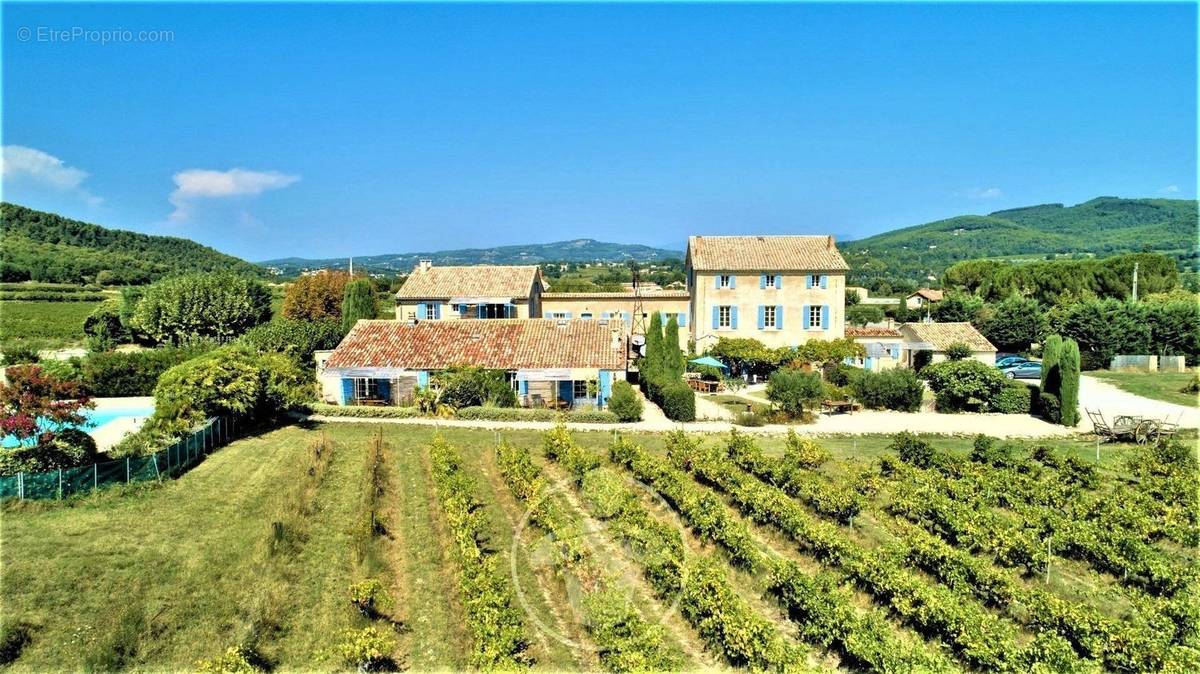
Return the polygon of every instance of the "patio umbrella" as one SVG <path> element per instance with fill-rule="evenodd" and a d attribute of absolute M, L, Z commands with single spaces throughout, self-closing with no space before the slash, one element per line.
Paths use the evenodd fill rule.
<path fill-rule="evenodd" d="M 718 360 L 710 356 L 703 356 L 690 361 L 691 364 L 701 365 L 719 368 L 723 372 L 728 373 L 729 369 L 727 366 Z"/>

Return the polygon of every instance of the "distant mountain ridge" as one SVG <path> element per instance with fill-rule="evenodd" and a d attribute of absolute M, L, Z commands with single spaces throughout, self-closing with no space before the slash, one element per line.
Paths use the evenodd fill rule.
<path fill-rule="evenodd" d="M 985 216 L 967 215 L 894 230 L 858 240 L 838 244 L 851 267 L 851 280 L 862 283 L 874 278 L 907 278 L 916 280 L 929 276 L 938 276 L 950 265 L 963 260 L 994 257 L 1093 254 L 1100 257 L 1145 250 L 1170 254 L 1180 258 L 1195 258 L 1197 249 L 1197 200 L 1129 199 L 1114 197 L 1100 197 L 1077 205 L 1047 204 L 996 211 Z"/>
<path fill-rule="evenodd" d="M 98 283 L 106 285 L 143 284 L 176 272 L 230 270 L 263 277 L 264 271 L 248 262 L 184 238 L 150 235 L 104 227 L 10 203 L 0 203 L 0 281 L 36 281 L 78 283 Z"/>
<path fill-rule="evenodd" d="M 375 272 L 396 273 L 408 273 L 421 259 L 430 259 L 434 264 L 451 265 L 499 264 L 503 265 L 536 264 L 551 261 L 586 262 L 623 262 L 629 260 L 645 262 L 670 258 L 682 258 L 682 252 L 641 245 L 603 242 L 587 238 L 540 244 L 512 245 L 487 248 L 476 248 L 425 252 L 354 256 L 354 266 Z M 263 261 L 257 264 L 285 275 L 292 275 L 305 270 L 347 268 L 348 257 L 316 259 L 289 257 Z"/>

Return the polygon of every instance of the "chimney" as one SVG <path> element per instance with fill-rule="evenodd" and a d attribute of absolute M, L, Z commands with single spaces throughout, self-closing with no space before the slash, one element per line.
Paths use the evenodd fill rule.
<path fill-rule="evenodd" d="M 834 250 L 834 239 L 833 235 L 827 235 L 827 250 Z"/>
<path fill-rule="evenodd" d="M 420 259 L 415 270 L 416 271 L 424 272 L 429 270 L 432 265 L 432 261 L 429 259 Z"/>

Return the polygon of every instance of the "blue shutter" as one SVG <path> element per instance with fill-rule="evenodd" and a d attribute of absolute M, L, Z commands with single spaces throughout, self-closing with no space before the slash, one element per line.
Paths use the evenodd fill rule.
<path fill-rule="evenodd" d="M 763 273 L 764 274 L 760 274 L 760 289 L 766 289 L 767 274 Z"/>
<path fill-rule="evenodd" d="M 574 398 L 573 393 L 573 387 L 572 380 L 561 380 L 557 382 L 558 388 L 558 400 L 573 401 Z"/>
<path fill-rule="evenodd" d="M 801 305 L 802 315 L 802 328 L 806 330 L 810 329 L 810 314 L 809 305 Z"/>
<path fill-rule="evenodd" d="M 679 327 L 687 327 L 687 312 L 682 312 L 678 314 L 678 323 Z"/>
<path fill-rule="evenodd" d="M 717 330 L 719 327 L 719 306 L 713 306 L 712 311 L 712 329 Z"/>
<path fill-rule="evenodd" d="M 829 305 L 823 305 L 821 308 L 821 314 L 822 330 L 828 330 L 830 326 L 830 318 Z"/>
<path fill-rule="evenodd" d="M 420 388 L 427 388 L 429 385 L 429 372 L 424 370 L 417 371 L 417 386 Z"/>
<path fill-rule="evenodd" d="M 563 312 L 563 317 L 566 319 L 571 319 L 572 317 L 572 313 L 570 312 Z"/>
<path fill-rule="evenodd" d="M 609 318 L 609 312 L 601 312 L 601 319 L 604 320 L 608 320 Z"/>
<path fill-rule="evenodd" d="M 434 308 L 434 318 L 441 320 L 441 303 L 433 304 Z"/>
<path fill-rule="evenodd" d="M 621 312 L 621 320 L 626 323 L 631 323 L 631 317 L 629 312 Z"/>
<path fill-rule="evenodd" d="M 391 402 L 391 381 L 387 379 L 378 379 L 378 390 L 380 399 Z"/>
<path fill-rule="evenodd" d="M 827 289 L 827 283 L 828 277 L 825 275 L 820 275 L 820 289 Z"/>
<path fill-rule="evenodd" d="M 426 303 L 417 303 L 417 320 L 426 320 Z"/>
<path fill-rule="evenodd" d="M 757 310 L 757 328 L 762 331 L 765 327 L 765 305 L 758 305 Z"/>
<path fill-rule="evenodd" d="M 529 384 L 528 380 L 518 380 L 518 391 L 519 395 L 524 396 L 528 395 Z"/>
<path fill-rule="evenodd" d="M 783 276 L 780 274 L 775 274 L 775 289 L 782 289 L 782 280 Z"/>
<path fill-rule="evenodd" d="M 735 275 L 730 275 L 730 289 L 735 289 L 736 287 L 737 276 Z"/>
<path fill-rule="evenodd" d="M 810 274 L 805 274 L 805 289 L 812 289 L 812 279 Z"/>
<path fill-rule="evenodd" d="M 597 402 L 598 406 L 603 406 L 611 396 L 612 372 L 607 370 L 600 370 L 598 377 L 598 392 L 599 398 Z"/>
<path fill-rule="evenodd" d="M 731 308 L 731 328 L 735 330 L 738 328 L 738 306 L 734 304 Z"/>
<path fill-rule="evenodd" d="M 721 276 L 722 275 L 718 274 L 714 276 L 714 288 L 716 289 L 720 289 L 721 287 Z"/>
<path fill-rule="evenodd" d="M 784 305 L 776 305 L 776 329 L 783 330 Z"/>
<path fill-rule="evenodd" d="M 460 318 L 466 319 L 467 314 L 467 304 L 459 304 L 458 309 Z"/>
<path fill-rule="evenodd" d="M 343 378 L 341 381 L 341 405 L 349 405 L 353 399 L 354 391 L 354 383 L 352 378 Z"/>

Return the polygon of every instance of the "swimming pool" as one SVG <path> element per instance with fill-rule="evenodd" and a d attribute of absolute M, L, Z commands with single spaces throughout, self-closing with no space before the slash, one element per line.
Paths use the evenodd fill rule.
<path fill-rule="evenodd" d="M 107 407 L 99 409 L 85 410 L 84 415 L 88 420 L 79 427 L 92 435 L 107 424 L 119 419 L 128 418 L 142 418 L 151 416 L 154 411 L 153 406 L 136 406 L 132 407 Z M 0 443 L 0 447 L 7 448 L 13 448 L 18 447 L 20 443 L 14 435 L 5 435 Z M 39 419 L 39 426 L 47 429 L 53 427 L 52 423 L 43 419 Z"/>

